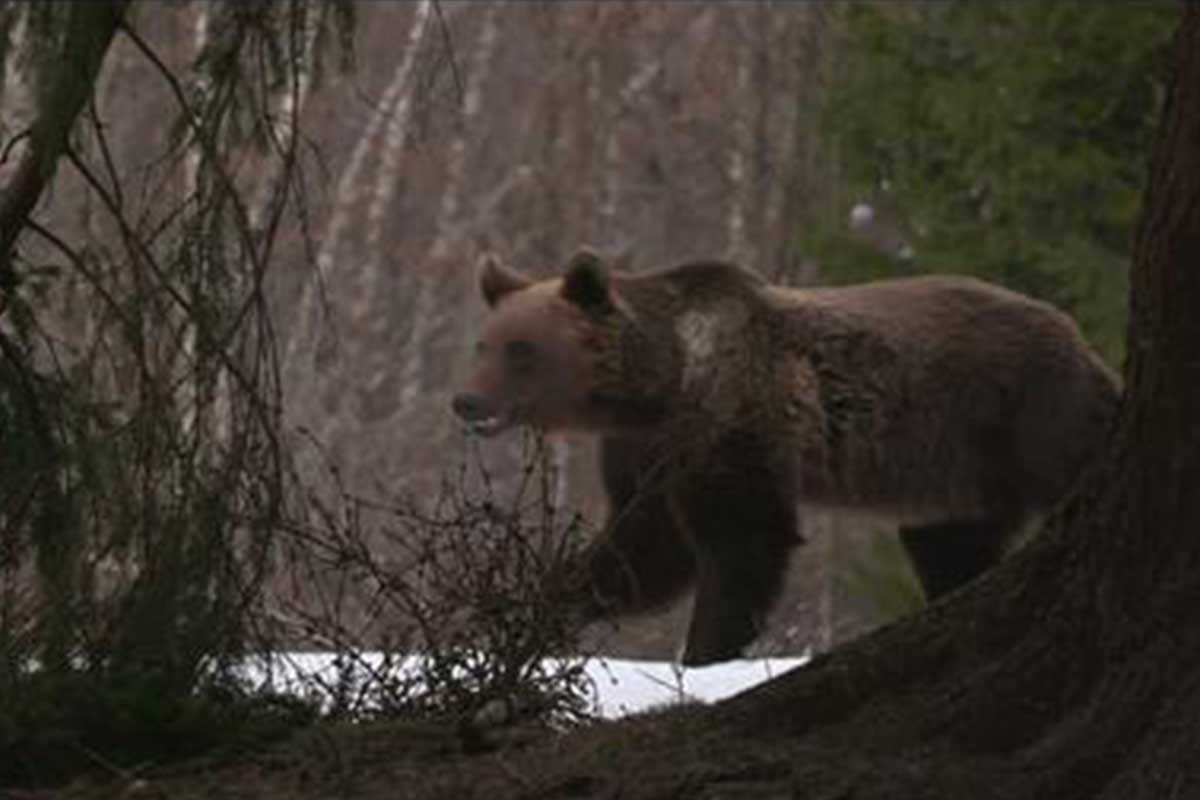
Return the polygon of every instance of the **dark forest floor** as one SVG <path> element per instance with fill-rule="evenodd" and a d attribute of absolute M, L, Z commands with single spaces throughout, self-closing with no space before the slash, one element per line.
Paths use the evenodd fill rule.
<path fill-rule="evenodd" d="M 286 741 L 264 750 L 216 759 L 204 759 L 131 773 L 95 774 L 56 792 L 0 793 L 7 800 L 39 800 L 44 797 L 92 800 L 99 798 L 159 798 L 175 800 L 206 798 L 413 798 L 454 798 L 681 797 L 708 796 L 687 791 L 709 783 L 716 770 L 725 776 L 723 797 L 768 797 L 787 793 L 780 785 L 780 769 L 788 754 L 758 745 L 750 757 L 738 747 L 714 752 L 712 730 L 701 705 L 641 714 L 618 722 L 600 721 L 565 733 L 538 727 L 515 727 L 466 736 L 453 725 L 398 723 L 351 725 L 319 724 L 298 732 Z M 671 764 L 652 755 L 680 737 L 693 741 L 696 747 L 673 752 Z M 612 775 L 607 765 L 618 760 L 627 766 L 620 775 Z"/>

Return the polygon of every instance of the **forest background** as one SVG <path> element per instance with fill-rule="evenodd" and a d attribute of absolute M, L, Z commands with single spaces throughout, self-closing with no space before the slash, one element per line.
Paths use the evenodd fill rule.
<path fill-rule="evenodd" d="M 498 252 L 508 263 L 550 276 L 581 243 L 630 256 L 635 270 L 719 255 L 791 285 L 832 284 L 916 272 L 970 272 L 1046 299 L 1070 311 L 1113 366 L 1121 364 L 1130 239 L 1162 93 L 1161 53 L 1175 19 L 1171 4 L 98 3 L 90 18 L 70 4 L 4 3 L 0 208 L 9 211 L 49 117 L 42 98 L 72 95 L 47 60 L 105 26 L 104 8 L 120 7 L 126 16 L 77 73 L 78 117 L 30 223 L 4 235 L 0 372 L 1 679 L 7 683 L 0 734 L 15 748 L 45 708 L 62 706 L 62 690 L 28 693 L 30 656 L 73 672 L 82 661 L 112 676 L 113 652 L 146 663 L 167 660 L 172 692 L 188 693 L 210 661 L 230 663 L 254 645 L 249 628 L 227 620 L 266 608 L 275 622 L 294 623 L 282 640 L 309 647 L 312 617 L 328 610 L 331 591 L 342 625 L 379 645 L 391 621 L 328 573 L 300 582 L 275 556 L 300 501 L 328 508 L 340 496 L 368 497 L 384 508 L 436 495 L 458 464 L 475 456 L 448 409 L 484 312 L 473 282 L 480 253 Z M 921 603 L 892 538 L 864 522 L 810 515 L 784 600 L 759 651 L 818 651 Z M 598 519 L 601 505 L 587 441 L 550 442 L 553 501 Z M 638 656 L 669 657 L 686 602 L 664 615 L 594 632 L 588 646 Z M 478 455 L 506 492 L 504 476 L 520 475 L 525 442 L 493 442 Z M 404 559 L 373 540 L 382 564 Z"/>

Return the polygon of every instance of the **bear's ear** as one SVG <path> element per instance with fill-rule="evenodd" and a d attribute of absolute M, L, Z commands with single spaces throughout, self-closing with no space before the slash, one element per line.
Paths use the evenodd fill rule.
<path fill-rule="evenodd" d="M 487 253 L 480 260 L 478 270 L 480 291 L 489 307 L 493 307 L 504 297 L 510 293 L 524 289 L 531 285 L 532 281 L 519 273 L 504 266 L 494 254 Z"/>
<path fill-rule="evenodd" d="M 608 267 L 596 252 L 586 247 L 580 249 L 569 261 L 564 275 L 561 293 L 564 298 L 587 311 L 602 311 L 612 307 L 610 292 Z"/>

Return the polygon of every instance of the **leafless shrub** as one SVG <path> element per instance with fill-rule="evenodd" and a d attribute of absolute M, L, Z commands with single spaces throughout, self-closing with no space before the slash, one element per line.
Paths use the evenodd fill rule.
<path fill-rule="evenodd" d="M 463 718 L 494 714 L 499 704 L 506 719 L 528 716 L 560 723 L 585 719 L 594 697 L 579 649 L 579 622 L 556 601 L 555 580 L 565 573 L 590 533 L 582 516 L 564 511 L 555 499 L 555 473 L 541 441 L 531 436 L 526 440 L 525 467 L 514 481 L 497 482 L 472 451 L 445 480 L 437 496 L 423 503 L 410 497 L 380 504 L 339 491 L 332 501 L 310 494 L 308 524 L 297 526 L 286 555 L 291 578 L 286 598 L 280 598 L 278 618 L 287 621 L 291 637 L 334 652 L 332 669 L 303 679 L 308 693 L 317 695 L 332 715 L 360 718 L 403 716 Z M 330 469 L 331 483 L 338 485 L 338 471 Z"/>

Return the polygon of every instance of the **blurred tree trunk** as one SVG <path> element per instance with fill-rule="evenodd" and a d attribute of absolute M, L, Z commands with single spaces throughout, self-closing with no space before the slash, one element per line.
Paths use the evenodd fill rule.
<path fill-rule="evenodd" d="M 731 38 L 735 43 L 732 56 L 734 77 L 732 90 L 733 108 L 732 131 L 726 154 L 726 180 L 730 189 L 726 215 L 727 256 L 730 260 L 747 265 L 756 265 L 756 243 L 750 240 L 748 217 L 754 198 L 754 179 L 749 166 L 753 161 L 753 132 L 750 118 L 756 97 L 752 80 L 756 42 L 752 41 L 743 10 L 734 6 L 726 9 L 727 16 L 724 21 L 732 33 Z"/>

